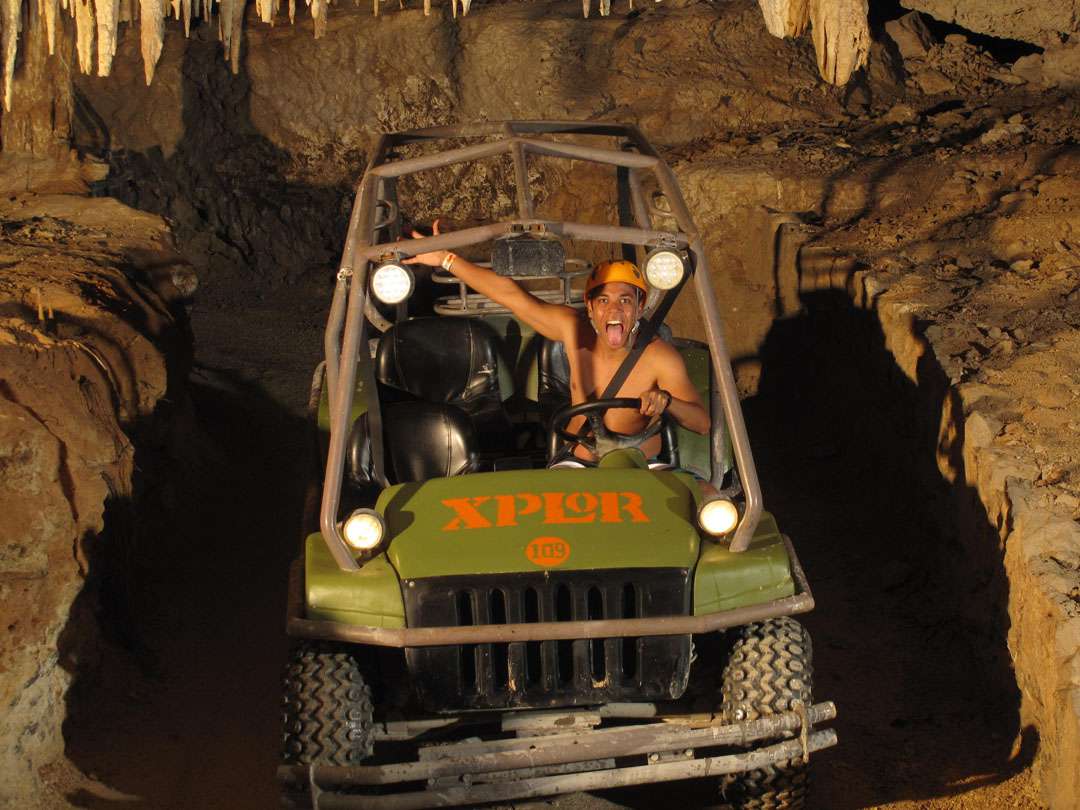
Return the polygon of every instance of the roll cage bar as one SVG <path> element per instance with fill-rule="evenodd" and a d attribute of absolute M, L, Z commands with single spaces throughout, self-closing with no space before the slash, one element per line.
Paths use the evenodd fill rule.
<path fill-rule="evenodd" d="M 320 529 L 330 551 L 341 570 L 357 570 L 360 566 L 345 544 L 338 518 L 351 411 L 361 346 L 366 348 L 367 323 L 384 330 L 390 323 L 375 309 L 367 295 L 370 266 L 389 254 L 406 257 L 437 250 L 455 250 L 525 229 L 541 228 L 560 237 L 620 244 L 631 259 L 634 247 L 670 246 L 689 251 L 714 374 L 710 402 L 713 420 L 710 442 L 713 485 L 721 487 L 724 432 L 717 417 L 722 416 L 729 433 L 747 508 L 729 545 L 733 553 L 747 549 L 764 507 L 715 297 L 710 284 L 708 262 L 701 236 L 690 214 L 673 172 L 633 125 L 544 121 L 513 121 L 414 130 L 382 135 L 356 192 L 325 334 L 326 374 L 330 411 L 330 438 L 320 511 Z M 403 176 L 503 154 L 512 156 L 518 218 L 423 238 L 402 239 L 397 208 L 396 180 Z M 619 189 L 619 226 L 536 219 L 528 181 L 527 158 L 531 154 L 616 166 Z M 672 210 L 655 212 L 676 220 L 677 231 L 656 230 L 642 188 L 641 173 L 652 173 Z M 370 396 L 368 417 L 375 480 L 384 487 L 388 484 L 383 465 L 383 439 L 378 396 Z M 395 148 L 442 139 L 488 138 L 485 142 L 406 159 L 395 159 Z M 545 140 L 544 135 L 591 135 L 623 138 L 620 150 Z M 365 363 L 364 389 L 377 391 L 370 363 Z"/>

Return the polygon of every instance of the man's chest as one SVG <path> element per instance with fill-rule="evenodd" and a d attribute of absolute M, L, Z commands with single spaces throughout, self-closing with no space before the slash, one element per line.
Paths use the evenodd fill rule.
<path fill-rule="evenodd" d="M 572 401 L 576 403 L 603 397 L 612 379 L 619 369 L 625 356 L 618 358 L 606 358 L 586 349 L 580 349 L 573 352 L 568 352 Z M 617 392 L 610 393 L 610 397 L 636 397 L 655 386 L 656 376 L 641 356 Z"/>

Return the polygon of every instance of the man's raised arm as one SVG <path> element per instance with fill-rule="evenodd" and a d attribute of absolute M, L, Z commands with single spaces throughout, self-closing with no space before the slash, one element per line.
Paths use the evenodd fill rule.
<path fill-rule="evenodd" d="M 543 301 L 528 292 L 512 279 L 500 276 L 490 269 L 479 266 L 451 252 L 441 250 L 420 254 L 404 262 L 441 266 L 478 293 L 505 307 L 535 329 L 539 333 L 550 340 L 565 341 L 571 337 L 578 316 L 572 308 Z M 423 234 L 413 231 L 413 238 L 421 238 Z M 434 234 L 439 234 L 436 220 Z"/>

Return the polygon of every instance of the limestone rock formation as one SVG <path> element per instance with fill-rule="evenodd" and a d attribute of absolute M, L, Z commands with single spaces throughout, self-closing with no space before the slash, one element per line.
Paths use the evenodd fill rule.
<path fill-rule="evenodd" d="M 1057 2 L 1042 0 L 901 0 L 904 7 L 920 11 L 942 21 L 954 23 L 973 31 L 1001 38 L 1016 39 L 1046 47 L 1060 44 L 1063 37 L 1080 31 L 1080 0 L 1061 0 Z"/>
<path fill-rule="evenodd" d="M 932 36 L 917 12 L 911 12 L 897 19 L 887 22 L 885 26 L 886 32 L 896 45 L 904 59 L 919 58 L 924 57 L 933 41 Z"/>
<path fill-rule="evenodd" d="M 812 24 L 812 33 L 820 73 L 825 80 L 836 85 L 846 84 L 852 73 L 866 64 L 870 47 L 867 0 L 810 0 L 810 17 Z"/>
<path fill-rule="evenodd" d="M 33 808 L 59 806 L 42 784 L 42 775 L 65 751 L 61 729 L 67 710 L 65 695 L 75 675 L 93 662 L 100 632 L 87 600 L 78 597 L 100 575 L 102 544 L 131 542 L 130 538 L 103 535 L 106 504 L 132 500 L 134 467 L 133 425 L 150 419 L 168 385 L 166 354 L 176 324 L 160 297 L 118 268 L 151 256 L 174 259 L 164 222 L 110 200 L 50 195 L 5 195 L 0 211 L 5 226 L 4 273 L 0 283 L 0 369 L 0 509 L 7 527 L 0 545 L 0 620 L 7 629 L 0 643 L 0 806 Z"/>
<path fill-rule="evenodd" d="M 810 0 L 758 0 L 765 19 L 766 26 L 770 34 L 779 38 L 798 37 L 803 33 L 810 20 Z"/>

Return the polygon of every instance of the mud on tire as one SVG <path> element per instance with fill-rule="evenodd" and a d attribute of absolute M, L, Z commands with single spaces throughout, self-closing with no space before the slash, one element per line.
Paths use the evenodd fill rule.
<path fill-rule="evenodd" d="M 741 722 L 783 712 L 792 708 L 793 701 L 800 700 L 806 706 L 811 705 L 812 677 L 812 652 L 810 636 L 798 622 L 788 616 L 750 624 L 730 631 L 731 648 L 722 681 L 722 713 L 727 722 Z M 798 758 L 760 769 L 721 777 L 721 791 L 723 799 L 739 810 L 795 810 L 804 806 L 808 779 L 807 766 Z"/>
<path fill-rule="evenodd" d="M 366 682 L 354 657 L 340 648 L 324 644 L 302 643 L 292 652 L 284 677 L 284 712 L 283 758 L 287 764 L 308 764 L 353 765 L 371 755 L 373 748 L 373 704 L 370 686 Z"/>

